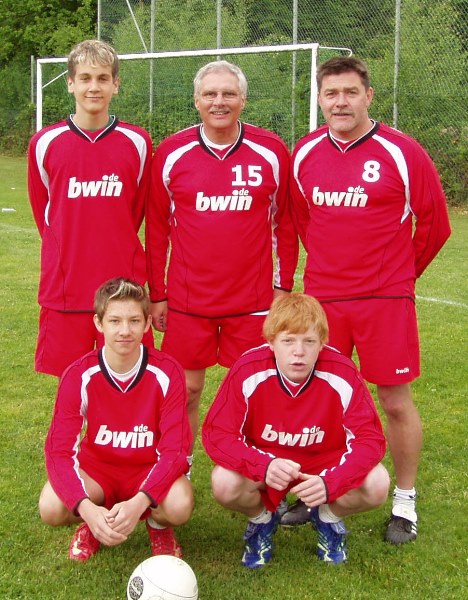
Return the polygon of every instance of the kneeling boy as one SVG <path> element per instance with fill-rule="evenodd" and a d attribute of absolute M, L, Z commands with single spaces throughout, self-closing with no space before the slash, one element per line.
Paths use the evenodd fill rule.
<path fill-rule="evenodd" d="M 346 561 L 346 530 L 341 518 L 374 508 L 386 501 L 389 485 L 389 474 L 380 462 L 385 452 L 385 439 L 373 401 L 354 363 L 334 349 L 327 347 L 328 327 L 325 314 L 317 300 L 304 294 L 293 293 L 275 300 L 265 321 L 263 331 L 268 344 L 247 352 L 234 364 L 220 388 L 204 422 L 202 433 L 204 447 L 216 465 L 212 473 L 212 488 L 215 499 L 226 508 L 246 514 L 250 518 L 244 535 L 245 545 L 242 564 L 250 568 L 261 567 L 271 559 L 273 544 L 272 538 L 279 520 L 276 508 L 288 492 L 295 494 L 310 508 L 310 520 L 318 535 L 318 558 L 334 564 Z"/>
<path fill-rule="evenodd" d="M 142 345 L 141 340 L 151 325 L 148 296 L 142 286 L 130 280 L 119 278 L 108 281 L 98 289 L 95 299 L 95 326 L 104 336 L 104 348 L 90 352 L 66 369 L 59 386 L 53 417 L 45 445 L 45 452 L 48 480 L 42 491 L 39 502 L 40 515 L 45 523 L 55 527 L 84 521 L 77 529 L 69 547 L 69 559 L 84 561 L 97 552 L 101 543 L 108 546 L 118 545 L 126 540 L 141 519 L 145 519 L 153 554 L 169 554 L 180 557 L 182 553 L 173 533 L 172 526 L 184 524 L 190 517 L 193 509 L 192 487 L 185 474 L 188 470 L 187 455 L 193 441 L 186 411 L 186 393 L 184 373 L 178 363 L 168 355 Z"/>

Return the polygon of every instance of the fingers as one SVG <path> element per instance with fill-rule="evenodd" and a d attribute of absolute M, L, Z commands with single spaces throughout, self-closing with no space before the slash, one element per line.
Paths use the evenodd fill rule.
<path fill-rule="evenodd" d="M 326 487 L 321 477 L 314 475 L 301 474 L 302 481 L 289 490 L 298 496 L 306 505 L 310 507 L 325 503 L 327 499 Z"/>
<path fill-rule="evenodd" d="M 300 465 L 297 463 L 288 459 L 273 459 L 268 466 L 266 477 L 266 482 L 268 486 L 278 490 L 284 490 L 291 482 L 298 478 L 300 471 Z"/>

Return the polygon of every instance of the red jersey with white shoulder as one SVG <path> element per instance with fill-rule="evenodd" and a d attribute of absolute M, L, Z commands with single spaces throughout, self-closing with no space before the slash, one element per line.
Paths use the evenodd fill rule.
<path fill-rule="evenodd" d="M 305 473 L 321 475 L 325 482 L 330 503 L 351 489 L 359 487 L 371 469 L 377 465 L 385 454 L 385 440 L 379 418 L 372 399 L 354 363 L 337 351 L 326 347 L 320 352 L 312 376 L 293 394 L 283 381 L 277 367 L 274 354 L 267 344 L 247 352 L 237 361 L 224 380 L 203 424 L 202 437 L 205 449 L 215 463 L 255 481 L 264 481 L 268 465 L 273 458 L 279 457 L 296 461 Z"/>
<path fill-rule="evenodd" d="M 80 129 L 69 119 L 45 128 L 31 138 L 28 156 L 28 184 L 31 207 L 42 241 L 39 305 L 61 311 L 92 311 L 95 291 L 105 281 L 116 276 L 129 278 L 142 284 L 146 282 L 146 258 L 138 234 L 144 215 L 144 207 L 149 181 L 149 166 L 152 153 L 152 144 L 148 133 L 139 127 L 113 119 L 105 129 L 92 133 Z"/>
<path fill-rule="evenodd" d="M 371 131 L 361 138 L 344 147 L 333 140 L 326 125 L 307 135 L 298 142 L 293 153 L 292 180 L 293 213 L 299 234 L 308 254 L 304 277 L 304 291 L 322 300 L 385 296 L 414 296 L 414 284 L 451 234 L 445 197 L 435 166 L 425 151 L 414 139 L 382 123 L 375 123 Z"/>
<path fill-rule="evenodd" d="M 103 349 L 91 352 L 72 364 L 65 372 L 60 382 L 53 416 L 45 445 L 46 465 L 50 484 L 68 509 L 73 511 L 81 500 L 87 496 L 83 481 L 79 474 L 80 460 L 84 458 L 89 462 L 130 470 L 140 471 L 147 467 L 149 475 L 140 487 L 156 504 L 162 501 L 175 481 L 188 470 L 187 458 L 192 438 L 186 410 L 186 394 L 184 374 L 180 366 L 172 357 L 153 348 L 143 347 L 143 360 L 137 376 L 124 392 L 116 383 L 107 370 L 102 357 Z M 85 427 L 85 436 L 80 438 Z"/>
<path fill-rule="evenodd" d="M 168 300 L 168 308 L 192 315 L 207 317 L 224 317 L 268 310 L 272 300 L 273 287 L 292 290 L 298 254 L 298 239 L 291 219 L 288 187 L 290 156 L 284 142 L 273 133 L 242 122 L 238 141 L 221 156 L 206 145 L 201 134 L 201 125 L 194 126 L 170 136 L 160 144 L 155 153 L 152 165 L 152 180 L 146 219 L 146 245 L 151 301 Z M 166 286 L 166 268 L 169 240 L 171 247 Z M 273 275 L 273 251 L 276 255 L 276 270 Z"/>

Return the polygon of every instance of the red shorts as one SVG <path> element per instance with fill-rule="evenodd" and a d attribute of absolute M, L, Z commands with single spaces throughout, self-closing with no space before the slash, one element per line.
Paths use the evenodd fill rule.
<path fill-rule="evenodd" d="M 121 465 L 114 465 L 107 463 L 103 463 L 97 464 L 82 457 L 79 458 L 80 468 L 102 488 L 104 493 L 104 506 L 109 509 L 113 507 L 116 503 L 128 500 L 137 494 L 153 466 L 149 466 L 126 468 Z"/>
<path fill-rule="evenodd" d="M 409 383 L 420 375 L 420 362 L 419 341 L 415 303 L 410 298 L 373 298 L 362 300 L 353 300 L 337 302 L 323 302 L 322 305 L 327 315 L 330 330 L 329 345 L 336 348 L 350 358 L 355 347 L 359 358 L 361 373 L 366 380 L 377 385 L 396 385 Z"/>
<path fill-rule="evenodd" d="M 35 371 L 60 377 L 65 369 L 73 362 L 85 354 L 104 345 L 104 336 L 96 330 L 93 319 L 94 312 L 63 312 L 41 307 L 39 319 L 39 331 L 35 359 Z M 151 327 L 143 338 L 143 343 L 150 346 L 154 345 Z"/>
<path fill-rule="evenodd" d="M 164 335 L 161 349 L 176 358 L 184 369 L 191 370 L 205 369 L 218 363 L 223 366 L 229 368 L 245 351 L 265 343 L 262 332 L 263 322 L 267 314 L 250 315 L 220 318 L 212 318 L 196 317 L 174 311 L 169 310 L 167 330 Z"/>

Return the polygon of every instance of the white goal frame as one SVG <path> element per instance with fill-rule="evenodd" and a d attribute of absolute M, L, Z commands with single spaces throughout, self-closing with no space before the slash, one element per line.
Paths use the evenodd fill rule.
<path fill-rule="evenodd" d="M 295 44 L 264 46 L 208 49 L 180 51 L 154 52 L 127 54 L 119 54 L 119 60 L 137 60 L 206 56 L 220 57 L 227 55 L 290 52 L 301 50 L 311 50 L 311 71 L 310 76 L 311 88 L 309 104 L 309 131 L 317 127 L 318 112 L 317 101 L 317 91 L 316 78 L 319 48 L 344 52 L 353 54 L 350 48 L 321 46 L 317 43 L 309 43 L 307 44 Z M 36 59 L 36 130 L 38 131 L 42 128 L 43 118 L 43 90 L 58 79 L 66 75 L 66 71 L 47 82 L 43 84 L 42 68 L 44 64 L 59 63 L 67 63 L 67 57 L 50 57 Z"/>

